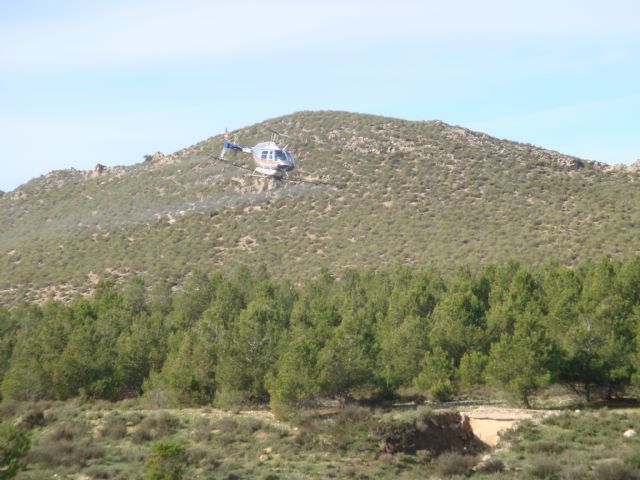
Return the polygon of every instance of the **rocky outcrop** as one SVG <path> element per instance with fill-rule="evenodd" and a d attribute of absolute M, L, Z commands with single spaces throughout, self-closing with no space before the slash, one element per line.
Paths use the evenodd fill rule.
<path fill-rule="evenodd" d="M 633 163 L 627 166 L 627 170 L 633 173 L 635 173 L 640 172 L 640 158 Z"/>
<path fill-rule="evenodd" d="M 633 163 L 628 165 L 624 164 L 618 164 L 612 165 L 602 164 L 602 170 L 632 174 L 636 174 L 640 172 L 640 158 Z"/>
<path fill-rule="evenodd" d="M 147 162 L 161 162 L 165 160 L 166 156 L 162 152 L 158 151 L 154 152 L 155 153 L 145 155 L 144 157 L 144 161 Z"/>
<path fill-rule="evenodd" d="M 103 174 L 107 169 L 107 167 L 106 166 L 99 163 L 97 163 L 92 171 L 90 171 L 89 176 L 90 178 L 94 178 L 99 176 Z"/>

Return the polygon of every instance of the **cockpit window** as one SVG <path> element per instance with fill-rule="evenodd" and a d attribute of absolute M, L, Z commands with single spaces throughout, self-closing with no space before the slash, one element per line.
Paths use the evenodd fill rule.
<path fill-rule="evenodd" d="M 282 150 L 276 150 L 275 152 L 276 156 L 276 160 L 287 162 L 288 160 L 285 154 Z"/>
<path fill-rule="evenodd" d="M 293 155 L 291 153 L 287 152 L 285 152 L 286 155 L 288 160 L 291 165 L 295 165 L 295 161 Z"/>

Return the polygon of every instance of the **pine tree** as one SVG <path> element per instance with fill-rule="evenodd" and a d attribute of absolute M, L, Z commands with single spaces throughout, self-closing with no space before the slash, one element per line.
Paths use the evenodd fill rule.
<path fill-rule="evenodd" d="M 455 378 L 455 370 L 453 358 L 444 350 L 440 347 L 435 347 L 434 349 L 426 352 L 420 363 L 420 370 L 413 382 L 416 388 L 428 392 L 430 397 L 436 400 L 441 401 L 449 400 L 456 391 Z"/>
<path fill-rule="evenodd" d="M 225 330 L 220 341 L 220 350 L 217 377 L 219 388 L 218 400 L 222 403 L 241 403 L 251 401 L 263 401 L 268 399 L 268 393 L 265 384 L 265 377 L 274 367 L 279 357 L 287 325 L 286 318 L 281 317 L 282 313 L 274 301 L 266 298 L 256 298 L 248 304 L 246 309 L 241 312 L 236 321 Z"/>
<path fill-rule="evenodd" d="M 525 313 L 520 316 L 515 324 L 513 333 L 504 332 L 499 341 L 492 344 L 486 371 L 488 379 L 493 383 L 519 396 L 525 407 L 530 408 L 530 395 L 538 389 L 550 383 L 552 377 L 551 364 L 553 357 L 553 345 L 546 335 L 537 318 L 529 313 Z"/>

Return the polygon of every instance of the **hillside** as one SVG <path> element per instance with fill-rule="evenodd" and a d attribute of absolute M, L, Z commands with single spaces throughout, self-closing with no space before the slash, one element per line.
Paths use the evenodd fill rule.
<path fill-rule="evenodd" d="M 219 135 L 167 156 L 153 153 L 141 163 L 128 167 L 98 167 L 92 172 L 69 170 L 50 172 L 0 197 L 0 305 L 22 298 L 41 299 L 53 295 L 64 300 L 79 291 L 87 292 L 99 277 L 119 278 L 139 274 L 151 283 L 160 278 L 176 281 L 193 268 L 229 271 L 242 264 L 265 264 L 273 273 L 297 281 L 314 276 L 325 266 L 335 273 L 350 267 L 383 269 L 401 264 L 418 267 L 433 265 L 447 272 L 459 264 L 476 265 L 511 258 L 534 264 L 551 259 L 567 264 L 602 255 L 625 257 L 640 251 L 636 228 L 640 224 L 637 168 L 615 168 L 527 145 L 502 140 L 437 121 L 417 122 L 341 112 L 301 112 L 237 130 L 241 143 L 253 144 L 268 137 L 267 127 L 295 134 L 290 145 L 299 163 L 299 175 L 340 185 L 284 184 L 246 176 L 244 171 L 215 161 L 223 141 Z M 249 158 L 231 152 L 227 158 L 248 165 Z"/>

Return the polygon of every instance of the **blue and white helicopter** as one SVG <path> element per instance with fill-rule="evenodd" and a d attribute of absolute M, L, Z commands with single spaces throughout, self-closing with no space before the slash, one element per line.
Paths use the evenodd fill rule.
<path fill-rule="evenodd" d="M 246 168 L 224 160 L 224 155 L 227 150 L 233 150 L 241 152 L 248 153 L 252 155 L 255 166 L 252 172 L 254 176 L 268 177 L 279 179 L 287 179 L 288 173 L 295 169 L 296 163 L 293 155 L 287 150 L 287 146 L 282 147 L 276 142 L 280 136 L 287 137 L 287 135 L 273 130 L 269 130 L 273 133 L 271 140 L 259 143 L 254 146 L 245 146 L 229 140 L 229 134 L 225 129 L 224 140 L 224 144 L 219 159 L 234 166 L 245 169 Z"/>

